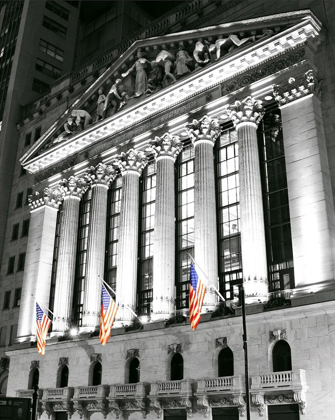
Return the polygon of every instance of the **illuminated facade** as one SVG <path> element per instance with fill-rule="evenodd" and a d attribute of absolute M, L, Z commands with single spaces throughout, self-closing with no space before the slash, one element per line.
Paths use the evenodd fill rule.
<path fill-rule="evenodd" d="M 331 384 L 335 373 L 334 342 L 334 221 L 332 148 L 330 123 L 333 107 L 330 64 L 319 66 L 329 50 L 329 34 L 319 19 L 318 10 L 266 13 L 241 21 L 241 2 L 220 2 L 223 24 L 218 13 L 210 15 L 204 28 L 135 41 L 107 70 L 103 71 L 65 111 L 59 111 L 43 135 L 19 160 L 31 175 L 35 189 L 29 201 L 31 211 L 16 343 L 7 354 L 10 358 L 7 394 L 30 397 L 32 386 L 38 382 L 40 397 L 38 409 L 41 418 L 63 419 L 142 418 L 181 419 L 241 419 L 246 413 L 241 311 L 238 299 L 239 284 L 244 284 L 246 292 L 249 356 L 251 419 L 332 419 L 334 394 Z M 194 333 L 188 321 L 188 283 L 190 262 L 194 257 L 198 271 L 207 286 L 201 322 Z M 98 339 L 101 298 L 101 276 L 114 289 L 119 308 L 110 341 L 103 348 Z M 44 358 L 38 355 L 35 346 L 35 298 L 53 312 L 53 323 Z M 225 302 L 219 300 L 214 288 L 218 289 Z M 215 4 L 204 2 L 205 9 Z M 227 20 L 227 9 L 233 13 Z"/>

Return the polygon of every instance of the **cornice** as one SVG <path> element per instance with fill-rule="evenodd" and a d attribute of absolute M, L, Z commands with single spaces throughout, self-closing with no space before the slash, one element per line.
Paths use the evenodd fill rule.
<path fill-rule="evenodd" d="M 284 54 L 288 51 L 303 45 L 313 48 L 320 34 L 320 26 L 316 20 L 309 18 L 284 31 L 262 41 L 257 42 L 234 52 L 200 70 L 194 71 L 188 78 L 184 79 L 138 103 L 127 109 L 122 110 L 115 115 L 91 126 L 67 140 L 47 150 L 40 155 L 30 160 L 29 157 L 38 149 L 36 144 L 21 160 L 26 170 L 32 173 L 37 173 L 72 155 L 105 138 L 119 134 L 137 124 L 142 123 L 156 115 L 191 98 L 228 80 L 238 73 L 245 72 L 252 68 L 263 65 L 268 60 Z M 53 133 L 56 123 L 48 131 L 48 136 Z"/>

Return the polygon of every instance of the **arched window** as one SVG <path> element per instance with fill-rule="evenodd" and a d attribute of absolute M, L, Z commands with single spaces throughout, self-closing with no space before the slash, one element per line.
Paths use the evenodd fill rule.
<path fill-rule="evenodd" d="M 273 350 L 273 371 L 275 372 L 288 371 L 292 371 L 291 350 L 289 344 L 284 340 L 280 340 L 274 345 Z"/>
<path fill-rule="evenodd" d="M 138 383 L 140 380 L 140 364 L 138 359 L 136 358 L 135 358 L 130 362 L 129 369 L 129 383 Z"/>
<path fill-rule="evenodd" d="M 180 353 L 176 353 L 173 357 L 171 361 L 171 380 L 182 380 L 183 378 L 183 358 Z"/>
<path fill-rule="evenodd" d="M 101 385 L 102 375 L 102 366 L 100 362 L 96 362 L 93 368 L 92 383 L 93 386 Z"/>
<path fill-rule="evenodd" d="M 32 370 L 31 370 L 29 375 L 28 388 L 29 389 L 33 389 L 36 384 L 38 387 L 39 379 L 39 370 L 40 369 L 36 368 Z"/>
<path fill-rule="evenodd" d="M 233 353 L 229 347 L 226 347 L 221 350 L 219 354 L 218 361 L 218 376 L 220 377 L 233 376 L 234 374 L 234 362 Z"/>
<path fill-rule="evenodd" d="M 62 369 L 61 368 L 60 379 L 60 388 L 64 388 L 68 386 L 68 382 L 69 370 L 67 365 L 64 365 Z"/>

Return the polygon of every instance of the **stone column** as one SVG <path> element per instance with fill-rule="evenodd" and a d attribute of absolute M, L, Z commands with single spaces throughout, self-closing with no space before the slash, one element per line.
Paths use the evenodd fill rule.
<path fill-rule="evenodd" d="M 255 100 L 250 96 L 242 101 L 237 101 L 228 108 L 228 112 L 236 128 L 238 136 L 239 152 L 240 204 L 241 230 L 241 242 L 243 273 L 243 278 L 245 290 L 246 303 L 250 303 L 267 300 L 268 293 L 267 272 L 267 264 L 265 234 L 260 167 L 257 139 L 257 127 L 264 114 L 264 110 L 261 105 L 261 101 Z"/>
<path fill-rule="evenodd" d="M 116 289 L 116 300 L 119 306 L 115 326 L 121 326 L 130 323 L 133 315 L 126 306 L 129 306 L 134 312 L 136 307 L 137 275 L 138 240 L 139 222 L 139 178 L 143 169 L 148 162 L 143 152 L 139 152 L 131 149 L 126 153 L 122 153 L 115 161 L 115 165 L 120 169 L 122 176 L 122 191 L 118 247 Z"/>
<path fill-rule="evenodd" d="M 285 83 L 273 87 L 274 97 L 280 106 L 282 121 L 290 214 L 295 281 L 295 286 L 308 292 L 321 290 L 334 284 L 335 238 L 334 197 L 331 182 L 331 175 L 329 167 L 328 156 L 320 99 L 321 87 L 312 70 L 290 79 Z"/>
<path fill-rule="evenodd" d="M 107 199 L 109 184 L 114 179 L 116 174 L 114 169 L 110 166 L 99 163 L 96 167 L 92 167 L 87 171 L 86 175 L 91 182 L 92 193 L 90 215 L 90 219 L 87 251 L 86 272 L 84 286 L 84 295 L 83 314 L 82 331 L 91 331 L 100 325 L 101 289 L 101 282 L 97 276 L 103 277 L 104 271 L 106 230 L 107 208 Z"/>
<path fill-rule="evenodd" d="M 36 334 L 36 307 L 35 302 L 38 301 L 42 309 L 46 312 L 44 308 L 49 306 L 49 300 L 53 259 L 54 245 L 57 216 L 58 207 L 62 199 L 62 191 L 58 188 L 44 190 L 42 197 L 37 191 L 30 200 L 31 216 L 24 272 L 17 337 L 18 341 L 35 340 Z"/>
<path fill-rule="evenodd" d="M 64 197 L 60 230 L 59 245 L 56 279 L 54 305 L 53 330 L 51 335 L 58 335 L 71 327 L 71 316 L 75 275 L 79 213 L 80 201 L 83 195 L 87 190 L 89 186 L 87 179 L 71 176 L 68 180 L 64 179 L 59 184 L 63 192 Z"/>
<path fill-rule="evenodd" d="M 182 144 L 178 137 L 168 133 L 161 137 L 157 137 L 150 142 L 150 146 L 156 158 L 157 165 L 156 182 L 156 191 L 155 212 L 153 274 L 153 309 L 152 320 L 167 319 L 174 310 L 175 294 L 175 204 L 174 165 L 176 158 L 182 149 Z"/>
<path fill-rule="evenodd" d="M 195 207 L 195 214 L 194 218 L 195 228 L 195 254 L 194 252 L 197 273 L 202 280 L 207 286 L 207 290 L 204 302 L 203 309 L 213 310 L 217 302 L 217 297 L 212 287 L 218 288 L 218 264 L 217 241 L 216 203 L 215 196 L 215 181 L 213 147 L 216 140 L 220 133 L 220 127 L 217 121 L 207 116 L 203 116 L 199 121 L 195 120 L 186 127 L 193 142 L 195 149 L 195 189 L 194 193 Z"/>

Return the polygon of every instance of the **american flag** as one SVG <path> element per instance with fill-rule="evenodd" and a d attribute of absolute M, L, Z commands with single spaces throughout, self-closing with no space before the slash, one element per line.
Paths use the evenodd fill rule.
<path fill-rule="evenodd" d="M 43 355 L 45 354 L 46 338 L 51 322 L 51 321 L 45 314 L 36 301 L 36 327 L 37 345 L 37 349 L 40 354 Z"/>
<path fill-rule="evenodd" d="M 110 336 L 110 333 L 118 308 L 114 301 L 104 286 L 102 284 L 102 297 L 101 312 L 100 331 L 99 338 L 102 345 L 106 344 Z"/>
<path fill-rule="evenodd" d="M 190 274 L 189 297 L 189 311 L 190 323 L 193 330 L 195 330 L 200 320 L 200 316 L 203 303 L 206 292 L 206 288 L 202 282 L 198 277 L 198 275 L 192 263 L 191 262 L 190 270 Z"/>

